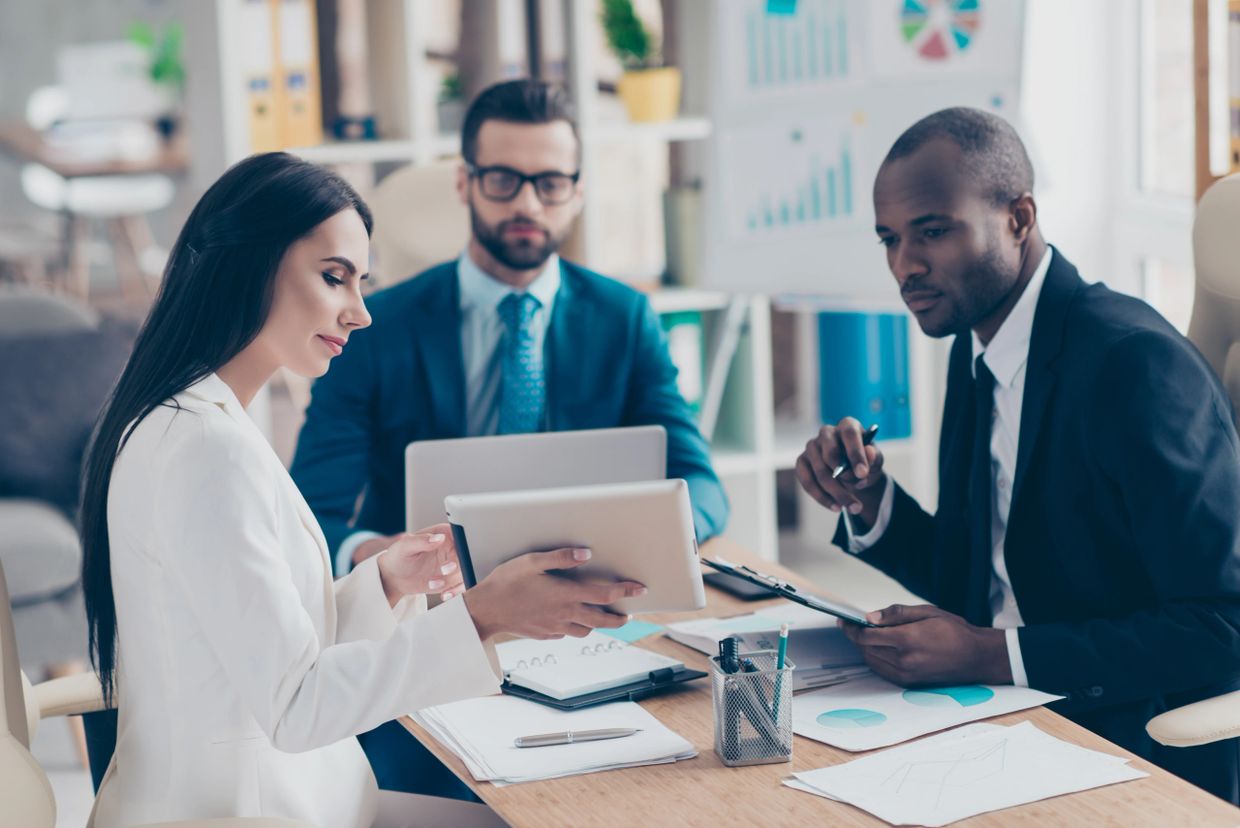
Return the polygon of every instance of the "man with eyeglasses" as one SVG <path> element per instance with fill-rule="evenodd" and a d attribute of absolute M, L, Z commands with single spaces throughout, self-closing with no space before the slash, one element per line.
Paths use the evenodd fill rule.
<path fill-rule="evenodd" d="M 728 514 L 727 500 L 709 461 L 708 449 L 679 390 L 661 326 L 645 297 L 629 287 L 557 257 L 583 204 L 579 142 L 568 99 L 562 89 L 533 80 L 515 80 L 488 87 L 471 104 L 464 119 L 457 192 L 470 211 L 471 234 L 462 256 L 367 298 L 373 325 L 355 333 L 326 376 L 316 382 L 290 472 L 324 530 L 337 575 L 393 544 L 404 529 L 404 449 L 412 441 L 485 435 L 659 424 L 667 430 L 667 474 L 688 481 L 699 542 L 721 533 Z M 420 748 L 399 725 L 391 723 L 361 737 L 382 787 L 473 798 L 428 752 L 420 762 L 398 754 Z"/>

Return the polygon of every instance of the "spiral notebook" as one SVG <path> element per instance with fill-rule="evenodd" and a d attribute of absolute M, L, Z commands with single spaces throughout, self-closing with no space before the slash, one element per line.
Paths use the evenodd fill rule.
<path fill-rule="evenodd" d="M 612 638 L 593 630 L 587 637 L 545 641 L 524 639 L 501 643 L 495 647 L 507 685 L 523 688 L 559 701 L 580 697 L 636 683 L 653 681 L 652 674 L 672 675 L 686 670 L 683 662 Z"/>

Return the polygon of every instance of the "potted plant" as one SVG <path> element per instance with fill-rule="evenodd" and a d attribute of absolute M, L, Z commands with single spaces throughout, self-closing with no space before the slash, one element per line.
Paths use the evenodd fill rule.
<path fill-rule="evenodd" d="M 635 12 L 631 0 L 602 0 L 602 22 L 609 43 L 624 69 L 616 89 L 632 121 L 659 121 L 674 118 L 679 110 L 681 83 L 680 69 L 663 65 L 646 28 Z"/>
<path fill-rule="evenodd" d="M 147 51 L 151 59 L 150 71 L 151 81 L 160 94 L 166 111 L 156 119 L 156 127 L 165 139 L 170 138 L 177 128 L 178 116 L 185 79 L 185 71 L 182 51 L 184 31 L 180 23 L 172 22 L 166 25 L 161 34 L 144 21 L 130 25 L 128 34 L 130 40 Z"/>

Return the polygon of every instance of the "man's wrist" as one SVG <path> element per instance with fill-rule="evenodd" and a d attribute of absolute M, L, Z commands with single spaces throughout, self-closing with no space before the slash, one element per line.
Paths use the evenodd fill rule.
<path fill-rule="evenodd" d="M 1001 629 L 977 627 L 976 629 L 979 639 L 979 652 L 981 656 L 979 671 L 983 682 L 992 685 L 1012 685 L 1013 679 L 1008 651 L 1006 631 Z"/>
<path fill-rule="evenodd" d="M 849 515 L 853 523 L 853 529 L 856 534 L 865 534 L 873 528 L 877 522 L 886 486 L 886 474 L 878 480 L 878 481 L 868 488 L 853 493 L 862 502 L 862 511 L 856 515 Z"/>

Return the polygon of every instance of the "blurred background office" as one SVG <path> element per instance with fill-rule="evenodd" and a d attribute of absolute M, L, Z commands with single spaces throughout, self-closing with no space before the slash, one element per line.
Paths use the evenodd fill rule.
<path fill-rule="evenodd" d="M 900 130 L 934 109 L 956 104 L 989 107 L 1015 123 L 1033 152 L 1044 233 L 1091 278 L 1143 298 L 1186 331 L 1194 292 L 1191 234 L 1195 198 L 1231 166 L 1226 0 L 728 0 L 0 0 L 0 461 L 0 562 L 8 575 L 23 667 L 35 679 L 83 668 L 86 658 L 74 521 L 77 471 L 88 432 L 159 282 L 167 249 L 197 196 L 230 164 L 253 152 L 282 148 L 337 169 L 359 188 L 376 213 L 371 286 L 380 289 L 461 252 L 469 221 L 453 190 L 462 110 L 474 93 L 496 80 L 530 75 L 561 82 L 570 90 L 579 115 L 588 201 L 565 255 L 649 292 L 666 329 L 684 395 L 697 413 L 733 505 L 729 536 L 824 583 L 851 583 L 858 604 L 876 577 L 828 547 L 834 522 L 799 492 L 792 463 L 819 425 L 850 412 L 880 423 L 888 465 L 918 497 L 933 503 L 946 348 L 912 328 L 873 236 L 869 187 L 879 160 Z M 91 796 L 70 733 L 46 727 L 35 747 L 61 793 L 62 824 L 81 824 Z M 287 463 L 310 388 L 302 378 L 280 375 L 251 411 Z"/>

